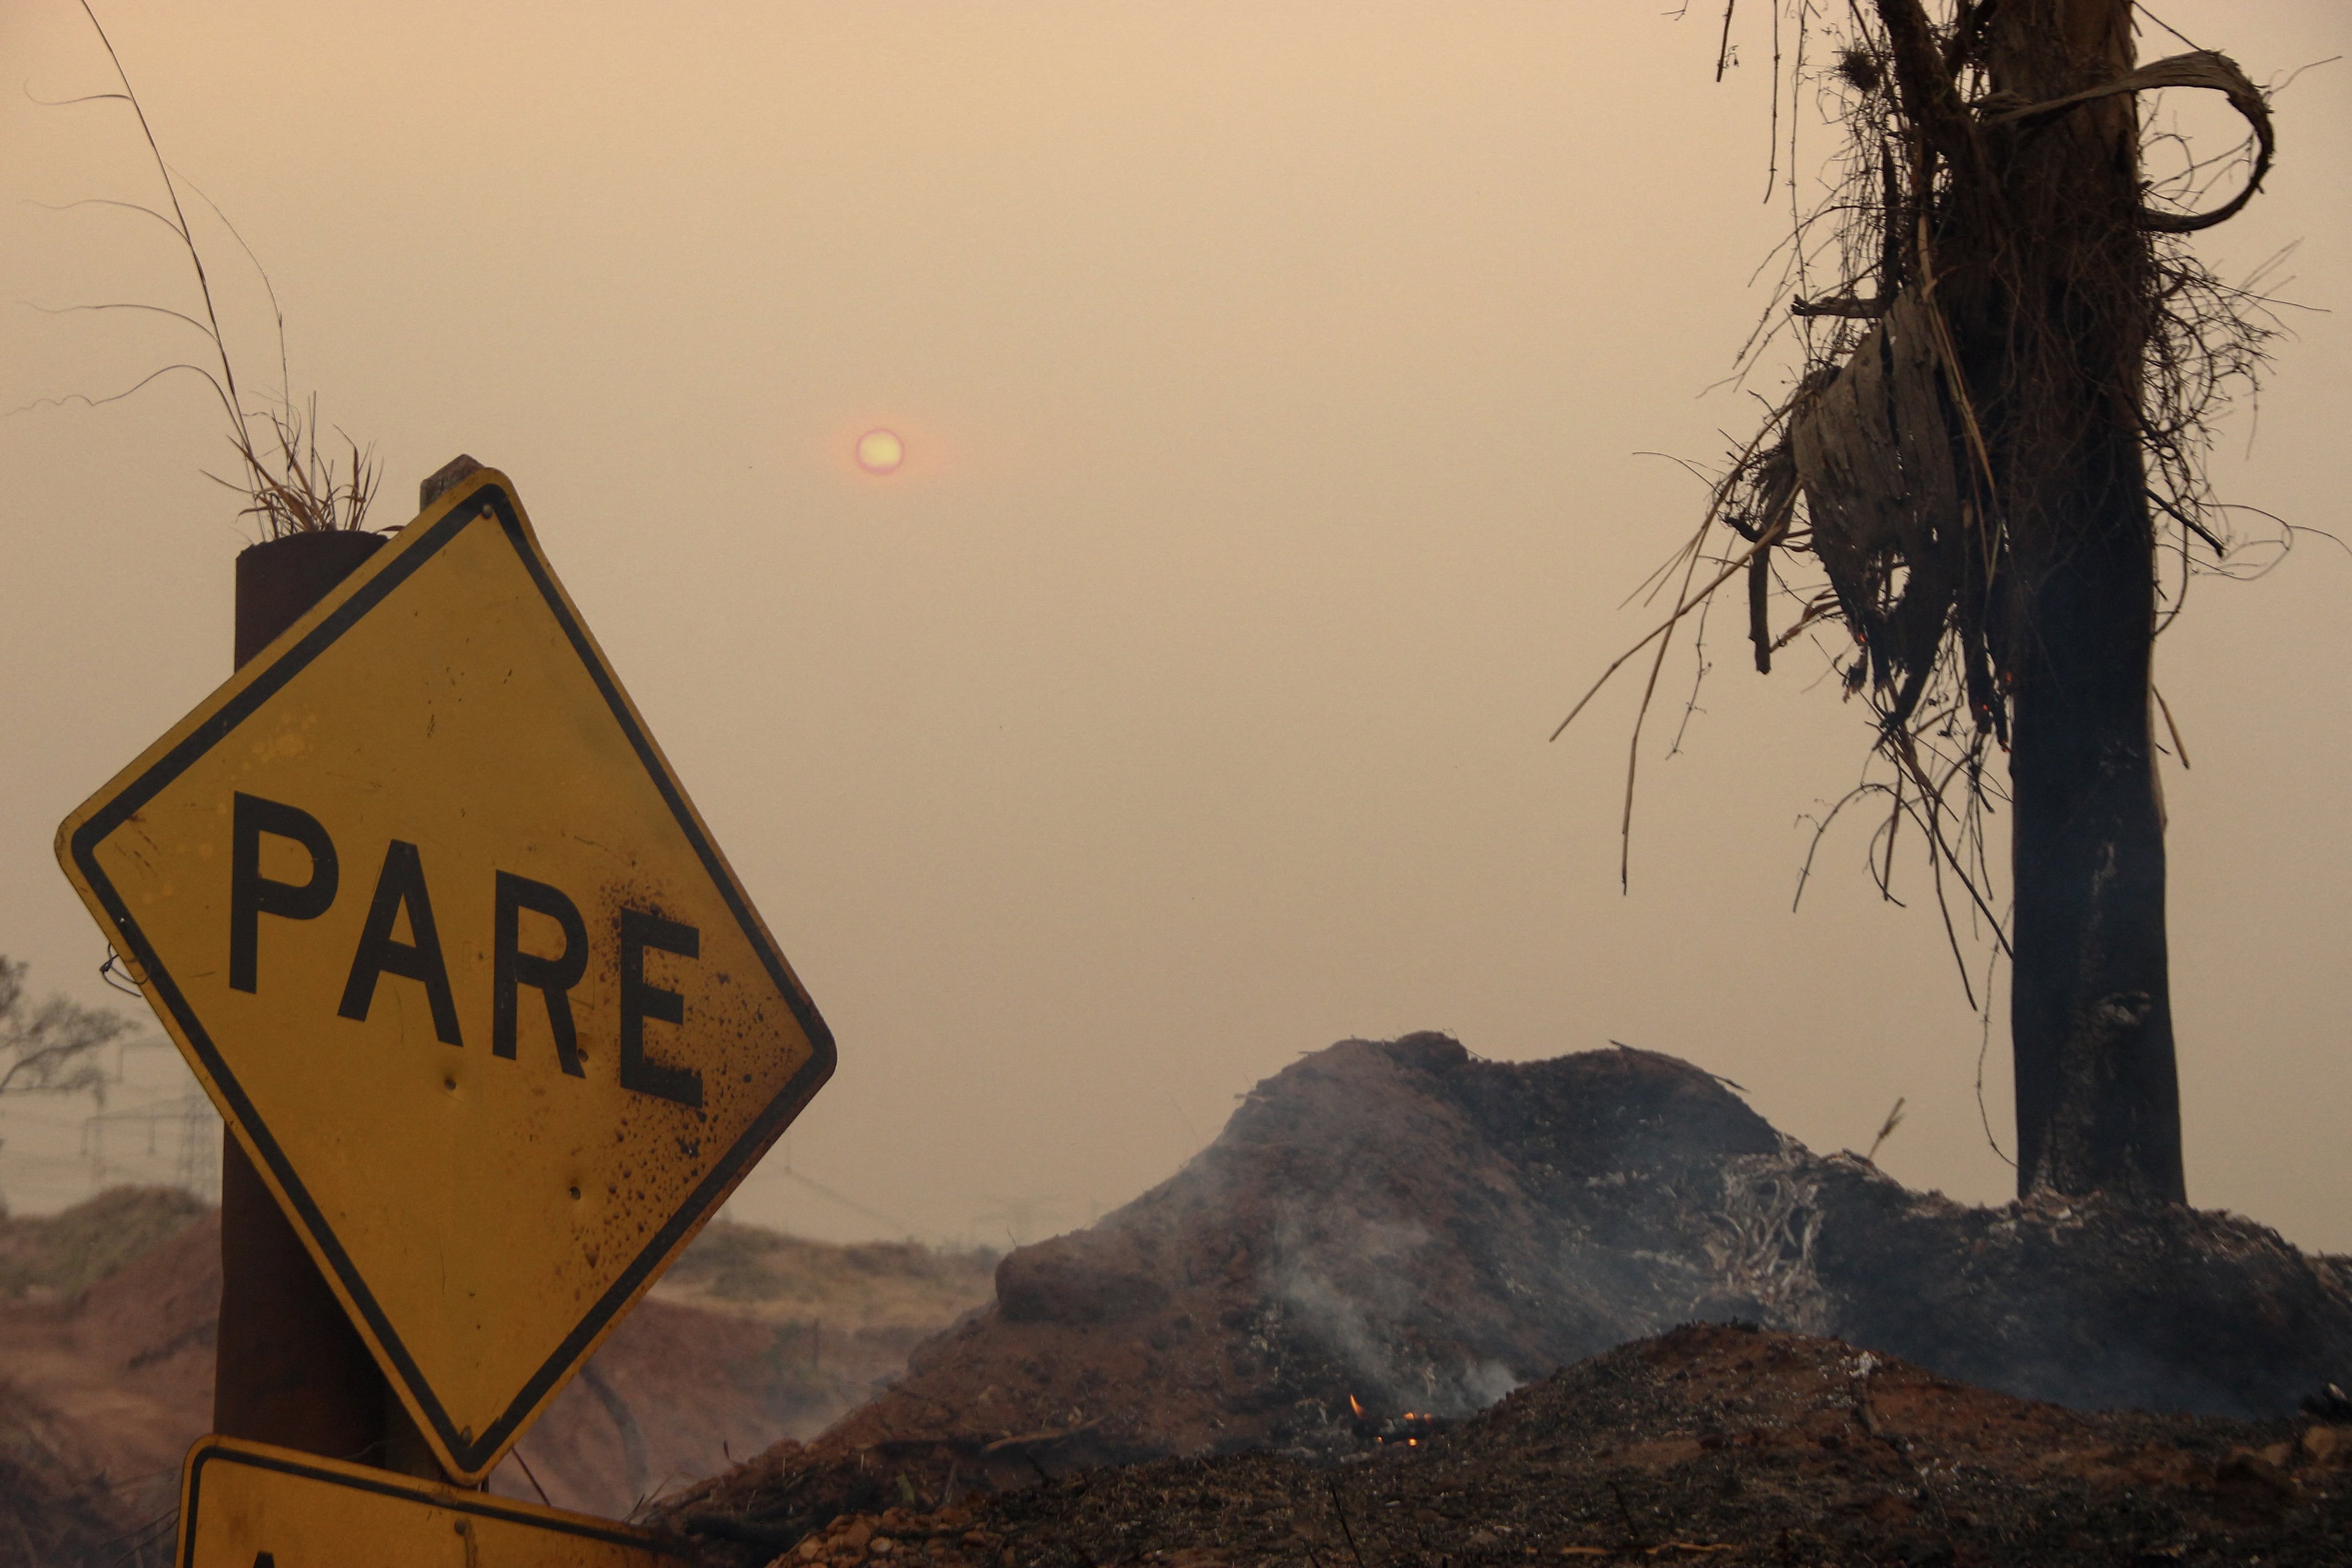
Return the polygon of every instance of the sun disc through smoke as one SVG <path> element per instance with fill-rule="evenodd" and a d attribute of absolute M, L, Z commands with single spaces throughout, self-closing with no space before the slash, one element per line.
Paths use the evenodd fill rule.
<path fill-rule="evenodd" d="M 856 450 L 856 460 L 862 468 L 873 475 L 887 475 L 899 468 L 905 459 L 905 445 L 898 435 L 886 428 L 877 428 L 867 432 L 859 438 Z"/>

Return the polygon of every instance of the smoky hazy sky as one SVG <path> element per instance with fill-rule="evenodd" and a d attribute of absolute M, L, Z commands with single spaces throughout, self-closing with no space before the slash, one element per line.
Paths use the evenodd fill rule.
<path fill-rule="evenodd" d="M 1645 758 L 1628 894 L 1616 884 L 1618 802 L 1636 685 L 1612 690 L 1556 745 L 1544 739 L 1581 688 L 1650 622 L 1621 600 L 1693 527 L 1712 465 L 1780 387 L 1784 361 L 1723 385 L 1769 295 L 1790 198 L 1769 185 L 1771 12 L 1739 7 L 1737 67 L 1713 80 L 1718 10 L 1590 0 L 1463 4 L 113 4 L 102 10 L 170 161 L 233 219 L 277 286 L 296 394 L 383 458 L 382 524 L 411 516 L 418 479 L 462 450 L 511 475 L 565 581 L 840 1040 L 840 1072 L 736 1201 L 741 1215 L 819 1235 L 992 1239 L 1075 1226 L 1171 1173 L 1257 1079 L 1337 1038 L 1436 1028 L 1503 1059 L 1635 1044 L 1735 1079 L 1775 1125 L 1817 1148 L 1864 1147 L 1898 1095 L 1910 1108 L 1881 1162 L 1907 1184 L 1999 1201 L 2013 1180 L 1979 1123 L 1979 1021 L 1963 998 L 1914 837 L 1885 905 L 1864 877 L 1868 824 L 1840 822 L 1790 912 L 1815 815 L 1857 777 L 1870 724 L 1799 649 L 1768 679 L 1721 627 L 1678 756 L 1667 721 Z M 2352 555 L 2311 535 L 2260 582 L 2200 579 L 2157 666 L 2194 768 L 2168 763 L 2173 965 L 2190 1193 L 2320 1247 L 2352 1248 L 2351 921 Z M 34 984 L 97 1003 L 103 944 L 51 858 L 58 821 L 228 674 L 238 499 L 201 477 L 229 456 L 202 384 L 176 374 L 108 407 L 42 407 L 2 419 L 0 949 L 34 962 Z M 115 391 L 204 345 L 162 316 L 32 310 L 126 300 L 194 309 L 185 261 L 152 220 L 78 200 L 156 201 L 156 174 L 122 105 L 38 106 L 112 86 L 104 53 L 68 0 L 16 0 L 1 10 L 0 403 Z M 2204 247 L 2232 279 L 2289 244 L 2276 362 L 2261 402 L 2224 426 L 2215 468 L 2225 498 L 2340 533 L 2352 300 L 2352 62 L 2309 70 L 2277 98 L 2282 153 L 2266 194 Z M 2167 0 L 2164 21 L 2271 81 L 2352 47 L 2341 0 Z M 278 381 L 268 299 L 235 240 L 192 198 L 242 374 Z M 1780 110 L 1804 191 L 1832 149 L 1806 95 Z M 1995 1019 L 1983 1081 L 1993 1131 L 2011 1144 L 2005 1028 Z M 905 466 L 877 479 L 851 454 L 870 426 L 904 436 Z M 2221 138 L 2227 112 L 2170 94 L 2153 112 Z M 1692 689 L 1687 657 L 1664 678 L 1670 720 Z"/>

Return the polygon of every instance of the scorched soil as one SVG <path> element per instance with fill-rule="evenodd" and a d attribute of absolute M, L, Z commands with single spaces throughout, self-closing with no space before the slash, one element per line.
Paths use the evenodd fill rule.
<path fill-rule="evenodd" d="M 1836 1341 L 1727 1324 L 1686 1327 L 1578 1363 L 1451 1427 L 1370 1409 L 1357 1424 L 1367 1447 L 1339 1461 L 1255 1452 L 1081 1470 L 1007 1492 L 965 1495 L 972 1470 L 948 1448 L 876 1451 L 786 1446 L 673 1503 L 667 1522 L 688 1532 L 708 1562 L 735 1565 L 954 1564 L 978 1568 L 1258 1564 L 1330 1568 L 1581 1562 L 1833 1564 L 2352 1564 L 2352 1427 L 2311 1415 L 2252 1422 L 2196 1416 L 2080 1412 L 1964 1385 Z"/>

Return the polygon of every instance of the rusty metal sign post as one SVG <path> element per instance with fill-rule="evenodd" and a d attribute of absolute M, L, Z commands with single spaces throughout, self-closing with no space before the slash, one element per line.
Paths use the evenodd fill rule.
<path fill-rule="evenodd" d="M 832 1074 L 833 1040 L 550 566 L 509 482 L 487 468 L 462 479 L 249 659 L 231 679 L 68 818 L 58 833 L 59 859 L 199 1078 L 438 1465 L 453 1480 L 479 1481 Z"/>
<path fill-rule="evenodd" d="M 680 1568 L 656 1536 L 612 1521 L 517 1502 L 278 1447 L 208 1436 L 194 1447 L 184 1469 L 177 1568 Z"/>

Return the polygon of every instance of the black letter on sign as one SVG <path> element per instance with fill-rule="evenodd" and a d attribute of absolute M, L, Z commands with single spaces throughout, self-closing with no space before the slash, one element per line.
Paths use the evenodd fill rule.
<path fill-rule="evenodd" d="M 670 1066 L 649 1059 L 644 1049 L 644 1023 L 647 1019 L 682 1025 L 685 1001 L 679 994 L 652 985 L 644 979 L 644 952 L 648 949 L 698 958 L 698 931 L 694 928 L 638 910 L 624 909 L 620 916 L 620 1007 L 619 1079 L 624 1088 L 695 1108 L 703 1105 L 702 1082 L 698 1069 Z"/>
<path fill-rule="evenodd" d="M 241 793 L 234 794 L 229 948 L 229 983 L 232 988 L 250 993 L 257 991 L 257 918 L 264 913 L 296 920 L 312 920 L 327 910 L 338 891 L 338 864 L 335 850 L 324 827 L 315 817 L 292 806 Z M 260 838 L 264 833 L 295 841 L 306 850 L 310 861 L 310 878 L 303 884 L 280 883 L 263 878 L 259 871 Z"/>
<path fill-rule="evenodd" d="M 389 847 L 339 1010 L 341 1016 L 362 1022 L 368 1017 L 379 976 L 385 973 L 424 983 L 438 1040 L 450 1046 L 463 1046 L 462 1037 L 415 845 L 394 839 Z M 396 915 L 405 906 L 414 944 L 396 942 L 392 934 Z"/>
<path fill-rule="evenodd" d="M 499 870 L 496 874 L 492 1043 L 494 1055 L 512 1059 L 517 1056 L 518 988 L 527 985 L 541 991 L 562 1071 L 570 1076 L 584 1077 L 576 1047 L 576 1034 L 567 992 L 583 978 L 588 959 L 588 942 L 583 918 L 570 899 L 552 886 Z M 562 952 L 552 959 L 519 951 L 520 912 L 527 909 L 559 921 L 564 937 Z"/>

